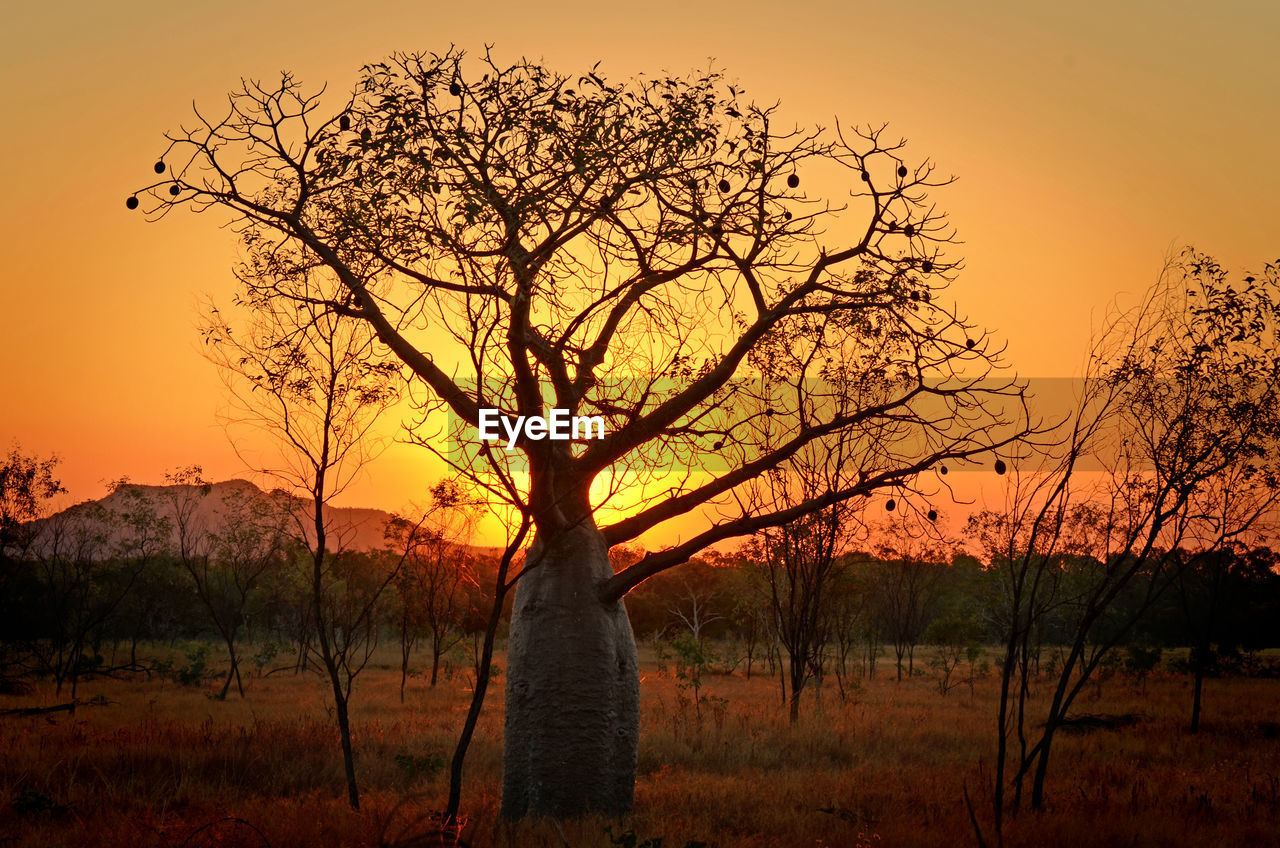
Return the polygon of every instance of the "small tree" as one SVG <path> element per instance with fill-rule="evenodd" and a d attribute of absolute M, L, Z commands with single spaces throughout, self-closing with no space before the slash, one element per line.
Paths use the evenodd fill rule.
<path fill-rule="evenodd" d="M 745 664 L 745 676 L 749 680 L 761 649 L 772 636 L 771 601 L 769 587 L 762 585 L 764 581 L 750 571 L 745 561 L 735 557 L 724 564 L 729 571 L 728 592 L 731 605 L 729 613 L 729 631 L 739 642 Z"/>
<path fill-rule="evenodd" d="M 833 667 L 840 696 L 844 700 L 859 687 L 857 678 L 872 676 L 879 649 L 879 628 L 872 603 L 871 578 L 872 561 L 869 556 L 860 551 L 843 555 L 835 580 L 827 593 L 829 600 L 825 628 L 835 653 Z"/>
<path fill-rule="evenodd" d="M 958 684 L 967 683 L 972 691 L 981 668 L 982 647 L 989 631 L 989 624 L 983 616 L 989 605 L 985 596 L 989 582 L 977 559 L 967 553 L 953 556 L 951 563 L 940 576 L 935 616 L 927 627 L 924 638 L 937 652 L 928 664 L 938 672 L 937 680 L 940 692 L 945 695 Z M 954 675 L 963 662 L 969 670 L 968 677 L 958 678 Z"/>
<path fill-rule="evenodd" d="M 1196 489 L 1190 498 L 1189 508 L 1198 518 L 1190 528 L 1188 544 L 1195 552 L 1174 565 L 1174 583 L 1191 645 L 1190 658 L 1193 681 L 1189 732 L 1199 733 L 1204 680 L 1214 663 L 1214 647 L 1227 629 L 1223 620 L 1229 611 L 1239 616 L 1246 604 L 1244 595 L 1250 574 L 1267 571 L 1268 556 L 1259 548 L 1277 529 L 1276 505 L 1280 497 L 1280 456 L 1247 455 Z M 1272 444 L 1268 452 L 1278 450 Z"/>
<path fill-rule="evenodd" d="M 890 538 L 877 546 L 877 561 L 871 568 L 871 600 L 880 630 L 894 649 L 897 679 L 902 682 L 905 658 L 907 676 L 914 674 L 914 652 L 937 613 L 937 604 L 947 557 L 942 550 L 919 542 L 911 536 L 924 531 L 909 529 L 905 523 L 889 528 Z"/>
<path fill-rule="evenodd" d="M 779 641 L 789 654 L 789 674 L 782 679 L 789 684 L 789 714 L 791 723 L 798 721 L 800 698 L 806 684 L 821 667 L 829 634 L 825 595 L 839 575 L 840 558 L 852 536 L 856 522 L 851 518 L 851 504 L 842 502 L 800 517 L 787 524 L 761 531 L 745 551 L 762 574 L 768 587 L 772 621 Z M 775 510 L 813 499 L 822 492 L 837 489 L 847 457 L 841 449 L 829 451 L 823 446 L 805 451 L 784 469 L 777 469 L 768 474 L 758 492 Z M 784 700 L 788 688 L 784 683 Z"/>
<path fill-rule="evenodd" d="M 464 637 L 464 624 L 472 610 L 471 597 L 477 582 L 472 555 L 461 542 L 468 536 L 472 510 L 475 506 L 455 486 L 437 486 L 434 502 L 447 508 L 436 512 L 436 520 L 425 526 L 422 518 L 414 522 L 401 518 L 394 520 L 386 530 L 395 550 L 408 552 L 394 584 L 398 595 L 395 624 L 400 637 L 401 657 L 400 699 L 403 704 L 412 648 L 420 636 L 426 635 L 431 660 L 430 685 L 436 686 L 442 657 Z"/>
<path fill-rule="evenodd" d="M 203 332 L 213 360 L 222 367 L 242 419 L 276 436 L 279 462 L 260 465 L 255 469 L 289 486 L 289 497 L 303 496 L 289 504 L 295 539 L 305 570 L 313 649 L 328 680 L 334 703 L 351 807 L 360 807 L 348 705 L 354 680 L 367 662 L 377 624 L 376 603 L 395 577 L 403 558 L 388 562 L 345 550 L 344 537 L 350 530 L 333 524 L 329 511 L 330 503 L 358 473 L 375 446 L 367 437 L 379 414 L 395 401 L 398 369 L 382 362 L 372 349 L 375 342 L 366 326 L 343 321 L 324 302 L 307 306 L 262 297 L 249 299 L 248 332 L 238 332 L 213 308 Z M 245 274 L 258 285 L 281 284 L 281 276 L 310 274 L 309 269 L 283 268 L 264 259 Z"/>
<path fill-rule="evenodd" d="M 1092 353 L 1078 411 L 1063 426 L 1062 439 L 1046 469 L 1012 474 L 1006 510 L 976 516 L 969 531 L 998 574 L 1004 593 L 1000 618 L 1003 646 L 994 801 L 997 830 L 1001 827 L 1006 797 L 1006 761 L 1011 740 L 1018 740 L 1012 783 L 1014 808 L 1021 802 L 1024 780 L 1032 776 L 1031 804 L 1041 808 L 1053 739 L 1079 693 L 1179 572 L 1247 536 L 1275 502 L 1277 494 L 1277 446 L 1280 442 L 1280 366 L 1274 356 L 1280 316 L 1280 270 L 1274 265 L 1235 284 L 1215 261 L 1188 249 L 1171 263 L 1137 308 L 1113 319 Z M 1031 638 L 1050 615 L 1058 618 L 1064 644 L 1063 661 L 1056 670 L 1047 715 L 1038 731 L 1028 727 L 1026 712 Z M 1081 482 L 1081 467 L 1091 462 L 1104 471 L 1088 486 Z"/>
<path fill-rule="evenodd" d="M 22 646 L 27 640 L 31 619 L 31 611 L 25 608 L 22 600 L 30 580 L 21 564 L 27 559 L 31 544 L 36 534 L 36 522 L 47 514 L 51 499 L 66 492 L 54 474 L 59 459 L 55 456 L 44 459 L 24 454 L 16 443 L 0 461 L 0 599 L 0 658 L 0 683 L 6 683 L 21 674 Z"/>
<path fill-rule="evenodd" d="M 79 681 L 86 673 L 105 670 L 100 647 L 112 619 L 138 579 L 163 553 L 169 530 L 168 520 L 159 515 L 148 492 L 121 479 L 111 484 L 112 492 L 104 501 L 77 505 L 41 521 L 29 550 L 35 566 L 37 592 L 45 601 L 28 644 L 40 670 L 53 677 L 58 695 L 69 682 L 71 698 L 76 698 Z"/>
<path fill-rule="evenodd" d="M 54 471 L 59 461 L 55 455 L 45 459 L 26 455 L 14 444 L 0 463 L 0 562 L 8 562 L 12 559 L 20 559 L 25 555 L 35 530 L 34 522 L 45 516 L 50 500 L 66 491 L 54 475 Z"/>
<path fill-rule="evenodd" d="M 670 580 L 665 595 L 667 620 L 677 628 L 687 631 L 700 652 L 706 653 L 706 641 L 709 630 L 724 629 L 725 623 L 724 595 L 720 567 L 701 559 L 695 563 L 690 563 Z"/>
<path fill-rule="evenodd" d="M 178 560 L 195 588 L 196 594 L 228 651 L 228 671 L 218 698 L 225 699 L 234 678 L 239 694 L 244 697 L 237 643 L 250 603 L 273 572 L 282 570 L 286 557 L 291 504 L 284 498 L 241 489 L 224 492 L 217 505 L 219 530 L 210 530 L 200 518 L 199 508 L 214 488 L 202 479 L 200 468 L 192 466 L 166 475 L 176 539 Z"/>

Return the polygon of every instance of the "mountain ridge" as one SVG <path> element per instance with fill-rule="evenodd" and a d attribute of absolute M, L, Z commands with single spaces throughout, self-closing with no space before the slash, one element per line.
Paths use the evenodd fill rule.
<path fill-rule="evenodd" d="M 177 517 L 180 509 L 190 510 L 189 520 L 193 526 L 206 533 L 222 532 L 226 513 L 237 507 L 237 501 L 266 502 L 275 497 L 288 498 L 310 515 L 310 502 L 279 489 L 268 491 L 241 477 L 214 483 L 147 484 L 122 482 L 101 498 L 84 500 L 31 523 L 35 529 L 54 524 L 82 521 L 109 523 L 110 517 L 125 518 L 139 515 L 139 509 L 152 510 L 157 518 L 168 519 L 169 529 L 166 545 L 175 549 L 178 539 Z M 364 507 L 339 507 L 326 505 L 323 509 L 327 537 L 335 543 L 326 545 L 329 549 L 367 551 L 387 548 L 385 533 L 388 523 L 396 516 L 384 510 Z M 113 543 L 124 540 L 126 529 L 115 525 L 107 535 L 107 541 Z M 314 541 L 315 534 L 308 520 L 299 520 L 298 524 L 309 542 Z"/>

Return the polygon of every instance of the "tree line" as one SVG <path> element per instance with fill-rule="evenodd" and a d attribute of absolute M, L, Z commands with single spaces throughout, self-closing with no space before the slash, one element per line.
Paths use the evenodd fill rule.
<path fill-rule="evenodd" d="M 220 680 L 219 699 L 243 690 L 247 671 L 320 670 L 307 557 L 313 544 L 296 529 L 297 502 L 280 491 L 265 493 L 249 484 L 212 486 L 193 468 L 174 473 L 163 488 L 113 483 L 111 497 L 38 519 L 40 501 L 60 490 L 51 463 L 12 449 L 4 463 L 6 521 L 0 577 L 0 674 L 9 684 L 31 676 L 47 678 L 73 698 L 85 676 L 157 671 L 156 649 L 205 640 L 218 644 L 226 665 L 202 669 Z M 796 715 L 804 688 L 813 682 L 834 684 L 841 696 L 860 679 L 888 673 L 898 680 L 935 672 L 944 693 L 966 654 L 1002 643 L 1009 612 L 1007 563 L 969 551 L 985 541 L 998 513 L 976 513 L 963 537 L 923 544 L 892 525 L 880 526 L 878 544 L 831 553 L 823 569 L 787 568 L 763 536 L 730 552 L 712 552 L 650 579 L 627 597 L 635 636 L 656 643 L 686 635 L 715 644 L 725 667 L 745 676 L 778 675 L 782 697 Z M 340 550 L 327 567 L 325 605 L 354 658 L 384 643 L 400 657 L 401 696 L 419 655 L 422 676 L 434 687 L 444 673 L 452 675 L 483 627 L 496 560 L 463 543 L 457 516 L 430 527 L 396 516 L 386 527 L 386 545 L 381 550 Z M 1181 551 L 1175 575 L 1144 568 L 1089 627 L 1094 643 L 1123 628 L 1132 666 L 1142 665 L 1143 650 L 1186 648 L 1176 667 L 1211 674 L 1235 670 L 1269 671 L 1265 663 L 1248 664 L 1246 656 L 1280 643 L 1280 560 L 1263 546 L 1195 557 Z M 1032 673 L 1039 673 L 1071 639 L 1084 588 L 1105 565 L 1094 557 L 1064 554 L 1044 563 L 1047 577 L 1066 599 L 1037 619 L 1027 646 Z M 611 552 L 618 569 L 642 556 L 642 550 L 623 547 Z M 197 511 L 209 498 L 217 501 L 214 527 Z M 916 659 L 921 645 L 931 646 L 927 666 Z"/>
<path fill-rule="evenodd" d="M 881 674 L 900 680 L 922 675 L 935 676 L 944 691 L 956 684 L 942 678 L 960 667 L 969 648 L 981 648 L 985 658 L 1001 640 L 1008 601 L 1003 600 L 1000 568 L 962 550 L 935 549 L 930 557 L 917 559 L 896 557 L 882 545 L 878 551 L 852 551 L 834 557 L 821 611 L 811 632 L 801 635 L 798 624 L 773 602 L 773 592 L 791 588 L 785 576 L 772 583 L 766 566 L 741 552 L 697 558 L 677 572 L 652 578 L 627 599 L 637 637 L 657 644 L 686 633 L 717 646 L 723 667 L 745 677 L 785 673 L 780 688 L 790 703 L 794 680 L 819 681 L 839 687 Z M 1167 652 L 1163 659 L 1169 670 L 1191 672 L 1196 653 L 1204 653 L 1211 675 L 1223 673 L 1280 674 L 1280 668 L 1255 654 L 1280 644 L 1280 559 L 1270 548 L 1263 547 L 1196 560 L 1178 575 L 1176 584 L 1145 609 L 1114 662 L 1134 672 L 1150 660 L 1147 652 Z M 1041 621 L 1031 645 L 1032 674 L 1047 672 L 1072 633 L 1073 610 L 1065 604 Z M 1097 625 L 1094 638 L 1100 639 L 1122 622 L 1159 576 L 1146 571 Z M 1050 565 L 1059 581 L 1082 584 L 1101 563 L 1064 557 Z M 790 644 L 809 645 L 807 652 L 795 651 L 800 676 L 792 677 Z"/>
<path fill-rule="evenodd" d="M 219 698 L 226 698 L 233 684 L 242 696 L 247 667 L 279 670 L 275 656 L 293 656 L 298 670 L 320 663 L 315 630 L 315 593 L 307 566 L 314 541 L 297 532 L 298 501 L 282 492 L 263 492 L 248 483 L 211 485 L 194 468 L 175 473 L 164 488 L 114 483 L 110 497 L 37 519 L 31 505 L 7 522 L 0 557 L 1 675 L 10 682 L 30 676 L 46 677 L 75 699 L 79 682 L 87 675 L 155 671 L 155 648 L 195 641 L 215 641 L 227 659 L 219 674 Z M 346 655 L 363 663 L 379 643 L 401 644 L 405 656 L 418 647 L 430 658 L 426 674 L 433 686 L 450 651 L 478 629 L 482 594 L 478 581 L 488 561 L 462 544 L 454 515 L 432 523 L 396 517 L 386 526 L 387 545 L 379 550 L 337 550 L 326 560 L 320 604 Z M 5 472 L 43 462 L 54 488 L 51 463 L 26 456 L 15 447 L 4 460 Z M 6 489 L 2 495 L 9 506 L 27 494 Z"/>

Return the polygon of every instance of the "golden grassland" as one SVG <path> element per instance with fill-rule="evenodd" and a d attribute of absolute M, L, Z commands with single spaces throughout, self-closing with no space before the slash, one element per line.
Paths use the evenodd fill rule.
<path fill-rule="evenodd" d="M 81 697 L 99 700 L 70 713 L 0 718 L 0 845 L 159 848 L 224 845 L 321 846 L 427 845 L 409 840 L 428 831 L 425 816 L 443 807 L 448 784 L 443 769 L 469 700 L 469 676 L 461 673 L 433 689 L 413 678 L 402 706 L 389 652 L 358 679 L 352 708 L 363 804 L 359 813 L 347 807 L 336 729 L 320 678 L 284 672 L 252 679 L 246 697 L 217 701 L 215 681 L 191 687 L 157 679 L 95 680 L 81 686 Z M 943 696 L 927 674 L 897 683 L 887 662 L 844 703 L 829 680 L 820 697 L 807 697 L 799 724 L 790 726 L 775 679 L 737 674 L 705 677 L 701 727 L 685 690 L 649 656 L 642 666 L 642 733 L 634 815 L 623 821 L 602 818 L 509 825 L 497 821 L 501 763 L 502 679 L 497 680 L 470 754 L 464 798 L 470 844 L 487 846 L 611 846 L 605 827 L 678 848 L 695 839 L 713 846 L 946 846 L 978 844 L 963 800 L 966 786 L 988 830 L 996 686 L 994 674 Z M 1143 683 L 1116 676 L 1084 696 L 1080 711 L 1138 715 L 1134 726 L 1059 737 L 1049 777 L 1047 810 L 1013 817 L 1004 834 L 1006 846 L 1280 845 L 1280 680 L 1232 678 L 1207 682 L 1202 733 L 1188 734 L 1189 679 L 1156 672 Z M 0 710 L 55 702 L 52 689 L 38 688 L 26 696 L 0 698 Z"/>

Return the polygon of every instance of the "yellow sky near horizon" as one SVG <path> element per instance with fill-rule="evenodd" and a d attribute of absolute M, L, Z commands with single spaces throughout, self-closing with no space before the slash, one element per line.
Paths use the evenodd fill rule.
<path fill-rule="evenodd" d="M 42 4 L 21 0 L 8 6 L 3 34 L 0 229 L 4 237 L 0 446 L 62 456 L 61 474 L 74 501 L 102 495 L 101 481 L 125 476 L 156 483 L 166 470 L 195 462 L 214 480 L 245 473 L 215 418 L 226 402 L 220 377 L 200 353 L 195 311 L 203 296 L 229 303 L 238 243 L 216 215 L 179 214 L 155 225 L 124 209 L 124 197 L 149 180 L 164 131 L 192 118 L 192 102 L 215 109 L 242 77 L 271 79 L 283 68 L 341 98 L 361 65 L 398 50 L 493 47 L 500 60 L 527 55 L 570 73 L 600 64 L 607 77 L 705 68 L 709 58 L 761 102 L 781 101 L 786 118 L 802 123 L 882 123 L 910 140 L 909 155 L 930 158 L 959 181 L 934 197 L 958 229 L 967 266 L 951 292 L 961 309 L 1009 342 L 1008 362 L 1029 378 L 1077 374 L 1092 327 L 1111 303 L 1147 288 L 1170 248 L 1192 242 L 1236 270 L 1277 259 L 1280 177 L 1273 150 L 1280 133 L 1280 64 L 1273 59 L 1280 7 L 1267 2 L 1026 4 L 1013 2 L 834 3 L 656 2 L 643 5 L 385 2 L 359 9 L 337 2 L 184 4 L 152 2 Z M 395 510 L 424 497 L 434 470 L 420 448 L 395 444 L 339 502 Z"/>

